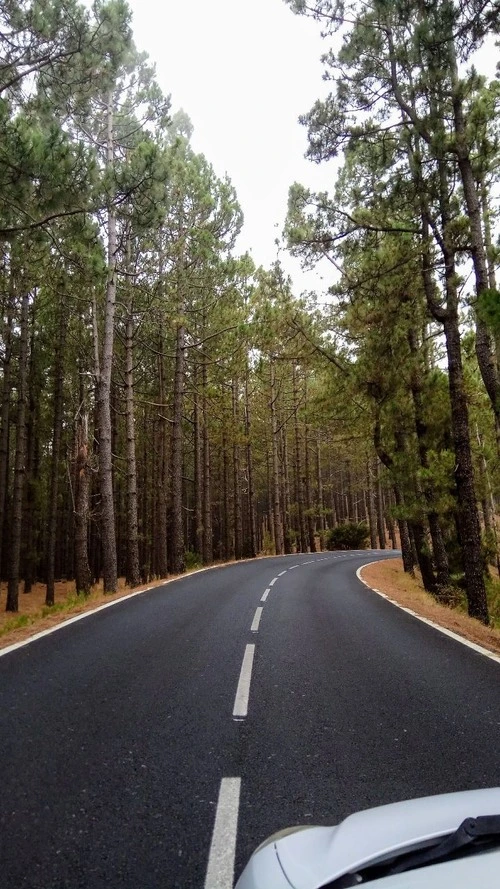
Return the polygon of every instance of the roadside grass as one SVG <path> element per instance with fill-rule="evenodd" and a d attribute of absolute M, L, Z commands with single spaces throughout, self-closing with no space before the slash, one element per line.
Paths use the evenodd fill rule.
<path fill-rule="evenodd" d="M 488 582 L 488 599 L 493 625 L 488 627 L 467 615 L 465 597 L 459 596 L 457 605 L 452 607 L 441 604 L 425 591 L 418 574 L 414 579 L 403 571 L 402 559 L 389 559 L 367 565 L 361 572 L 364 581 L 371 587 L 383 593 L 399 604 L 436 623 L 496 653 L 500 653 L 500 582 L 492 577 Z"/>

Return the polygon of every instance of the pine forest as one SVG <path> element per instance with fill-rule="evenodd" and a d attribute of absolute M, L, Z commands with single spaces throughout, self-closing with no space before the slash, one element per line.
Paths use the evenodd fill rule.
<path fill-rule="evenodd" d="M 46 607 L 57 607 L 56 582 L 74 581 L 75 593 L 85 598 L 98 582 L 111 595 L 123 577 L 129 589 L 197 567 L 253 557 L 342 547 L 401 548 L 405 571 L 421 576 L 424 588 L 443 603 L 458 604 L 482 622 L 500 625 L 500 294 L 497 283 L 499 257 L 500 79 L 480 74 L 481 51 L 494 45 L 500 26 L 499 0 L 285 0 L 290 13 L 313 18 L 322 32 L 327 93 L 304 115 L 310 161 L 332 169 L 331 189 L 321 193 L 291 182 L 282 246 L 309 268 L 326 261 L 334 281 L 327 294 L 296 292 L 280 261 L 265 269 L 237 249 L 244 216 L 230 178 L 217 176 L 209 159 L 193 150 L 191 118 L 158 85 L 153 62 L 135 46 L 126 0 L 3 0 L 0 4 L 0 287 L 2 300 L 0 442 L 0 569 L 7 612 L 16 612 L 35 584 L 44 584 Z"/>

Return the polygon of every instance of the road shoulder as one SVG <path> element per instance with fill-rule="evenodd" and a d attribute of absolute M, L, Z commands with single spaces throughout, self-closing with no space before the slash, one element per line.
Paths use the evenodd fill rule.
<path fill-rule="evenodd" d="M 455 609 L 444 606 L 435 601 L 423 588 L 417 580 L 404 573 L 402 559 L 390 559 L 371 563 L 360 569 L 359 576 L 366 586 L 384 595 L 387 599 L 446 630 L 451 632 L 474 644 L 482 647 L 495 654 L 500 654 L 500 631 L 495 629 L 483 626 L 480 622 Z"/>

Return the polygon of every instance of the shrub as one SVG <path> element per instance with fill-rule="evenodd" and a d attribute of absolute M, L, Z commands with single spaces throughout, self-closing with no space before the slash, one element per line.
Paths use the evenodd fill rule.
<path fill-rule="evenodd" d="M 327 533 L 326 543 L 328 550 L 366 549 L 369 537 L 369 529 L 366 523 L 345 522 L 336 526 Z"/>
<path fill-rule="evenodd" d="M 203 564 L 202 558 L 200 554 L 192 550 L 188 550 L 184 552 L 184 557 L 186 570 L 191 570 L 201 568 Z"/>

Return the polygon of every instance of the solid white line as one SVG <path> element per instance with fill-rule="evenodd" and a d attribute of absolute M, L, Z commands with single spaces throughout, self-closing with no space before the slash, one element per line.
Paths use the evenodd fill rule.
<path fill-rule="evenodd" d="M 205 881 L 205 889 L 232 889 L 234 881 L 234 868 L 241 784 L 241 777 L 224 777 L 221 782 L 207 870 Z"/>
<path fill-rule="evenodd" d="M 269 584 L 270 587 L 274 585 L 278 578 L 276 577 L 272 579 Z"/>
<path fill-rule="evenodd" d="M 263 608 L 261 607 L 257 607 L 253 621 L 251 627 L 251 632 L 257 632 L 259 628 L 260 621 L 262 616 Z"/>
<path fill-rule="evenodd" d="M 278 577 L 282 576 L 288 572 L 285 570 L 281 572 L 278 575 Z"/>
<path fill-rule="evenodd" d="M 247 644 L 244 655 L 233 709 L 233 717 L 247 717 L 248 705 L 255 648 L 255 644 Z"/>
<path fill-rule="evenodd" d="M 267 598 L 271 589 L 267 588 L 262 596 L 260 601 L 262 602 L 266 602 Z"/>
<path fill-rule="evenodd" d="M 361 571 L 366 567 L 373 564 L 379 564 L 384 559 L 369 563 L 359 567 L 356 573 L 359 580 L 369 589 L 396 607 L 458 642 L 485 656 L 499 664 L 500 664 L 500 655 L 494 653 L 480 645 L 465 638 L 419 614 L 395 601 L 385 594 L 378 590 L 371 587 L 361 576 Z"/>

